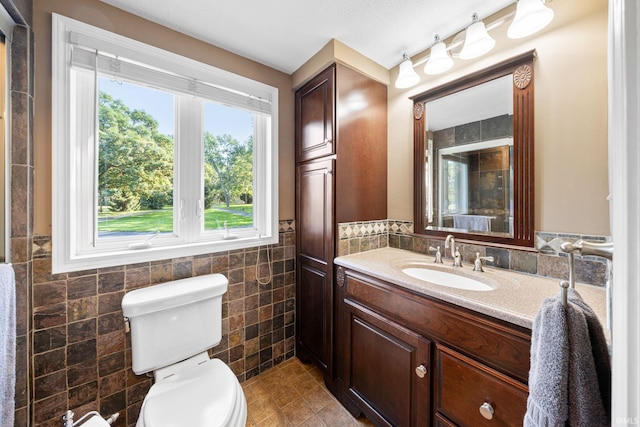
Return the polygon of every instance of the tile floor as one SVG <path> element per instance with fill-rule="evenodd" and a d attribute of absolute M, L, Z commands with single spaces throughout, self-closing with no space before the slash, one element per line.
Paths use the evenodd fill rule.
<path fill-rule="evenodd" d="M 354 419 L 337 401 L 327 390 L 319 370 L 312 365 L 305 365 L 296 358 L 292 358 L 269 370 L 242 383 L 248 406 L 247 427 L 295 427 L 299 426 L 312 427 L 351 427 L 374 426 L 367 418 Z"/>

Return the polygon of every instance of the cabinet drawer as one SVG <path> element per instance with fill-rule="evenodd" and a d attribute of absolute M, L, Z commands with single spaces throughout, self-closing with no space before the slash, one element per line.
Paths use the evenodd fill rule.
<path fill-rule="evenodd" d="M 443 416 L 454 423 L 461 426 L 501 426 L 510 427 L 522 425 L 525 412 L 528 390 L 526 386 L 492 369 L 443 346 L 437 346 L 436 391 L 436 410 L 439 416 Z M 485 404 L 484 413 L 493 412 L 491 419 L 486 419 L 479 409 Z"/>

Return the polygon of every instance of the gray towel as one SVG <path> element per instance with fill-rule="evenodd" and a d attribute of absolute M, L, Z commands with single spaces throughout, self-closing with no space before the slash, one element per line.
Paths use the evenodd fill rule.
<path fill-rule="evenodd" d="M 529 377 L 529 395 L 527 401 L 527 409 L 524 420 L 524 427 L 553 426 L 563 426 L 568 418 L 568 366 L 569 352 L 568 343 L 567 320 L 561 299 L 557 297 L 544 300 L 533 324 L 531 348 L 531 359 Z"/>
<path fill-rule="evenodd" d="M 0 264 L 0 426 L 14 426 L 15 398 L 15 341 L 16 337 L 15 294 L 15 277 L 13 269 L 9 264 Z"/>
<path fill-rule="evenodd" d="M 563 306 L 560 295 L 545 300 L 533 323 L 529 385 L 530 389 L 524 423 L 525 427 L 558 426 L 606 426 L 610 423 L 603 399 L 609 399 L 609 392 L 603 394 L 600 390 L 602 381 L 599 380 L 599 374 L 609 368 L 606 339 L 604 343 L 606 362 L 596 360 L 596 353 L 598 358 L 605 357 L 601 351 L 597 328 L 604 339 L 602 328 L 592 310 L 585 304 L 574 290 L 570 290 L 567 305 Z M 589 332 L 592 327 L 594 336 Z"/>
<path fill-rule="evenodd" d="M 607 418 L 609 421 L 611 414 L 611 366 L 609 349 L 602 325 L 594 312 L 582 299 L 578 292 L 570 288 L 568 291 L 568 300 L 582 309 L 585 316 L 588 329 L 589 341 L 591 345 L 593 362 L 595 366 L 599 396 Z M 597 393 L 594 393 L 597 397 Z"/>

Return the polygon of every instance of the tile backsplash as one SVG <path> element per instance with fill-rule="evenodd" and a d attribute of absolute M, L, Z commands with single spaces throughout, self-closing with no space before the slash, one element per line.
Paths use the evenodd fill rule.
<path fill-rule="evenodd" d="M 494 262 L 489 265 L 525 273 L 566 280 L 569 274 L 568 257 L 560 248 L 563 242 L 574 242 L 579 239 L 598 243 L 610 241 L 610 237 L 561 233 L 536 232 L 536 251 L 524 251 L 464 243 L 459 244 L 463 262 L 472 263 L 477 252 L 482 256 L 494 256 Z M 338 255 L 351 254 L 388 246 L 412 251 L 424 254 L 430 254 L 429 247 L 440 246 L 443 254 L 443 240 L 420 235 L 413 234 L 413 223 L 409 221 L 386 220 L 346 223 L 339 224 L 339 234 Z M 576 281 L 601 286 L 605 284 L 608 273 L 606 260 L 600 257 L 575 255 Z"/>

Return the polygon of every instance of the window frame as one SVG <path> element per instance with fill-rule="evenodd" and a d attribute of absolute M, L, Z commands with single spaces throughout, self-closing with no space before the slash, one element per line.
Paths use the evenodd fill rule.
<path fill-rule="evenodd" d="M 52 252 L 52 272 L 58 273 L 197 255 L 278 243 L 278 89 L 265 84 L 217 68 L 60 15 L 52 14 L 52 237 L 54 244 Z M 113 54 L 132 55 L 141 63 L 182 76 L 188 76 L 235 93 L 249 94 L 271 103 L 270 119 L 258 112 L 253 112 L 254 122 L 253 197 L 254 227 L 249 229 L 236 228 L 231 231 L 237 238 L 227 239 L 223 231 L 204 231 L 203 202 L 204 198 L 203 113 L 195 111 L 206 101 L 225 103 L 209 96 L 198 101 L 195 96 L 176 95 L 176 108 L 182 104 L 176 114 L 176 130 L 174 138 L 174 233 L 158 235 L 150 246 L 143 249 L 132 249 L 131 244 L 144 242 L 150 236 L 140 235 L 124 238 L 98 239 L 97 228 L 90 224 L 97 216 L 97 203 L 90 187 L 97 185 L 94 179 L 87 183 L 97 164 L 94 135 L 97 131 L 96 111 L 74 111 L 72 69 L 71 60 L 72 34 L 91 40 L 99 50 L 104 46 Z M 91 244 L 87 245 L 87 239 L 93 239 Z M 192 143 L 196 138 L 201 144 Z M 94 236 L 88 236 L 90 228 Z"/>

